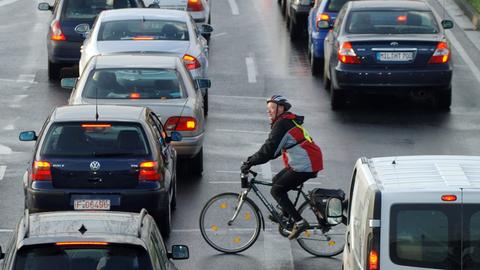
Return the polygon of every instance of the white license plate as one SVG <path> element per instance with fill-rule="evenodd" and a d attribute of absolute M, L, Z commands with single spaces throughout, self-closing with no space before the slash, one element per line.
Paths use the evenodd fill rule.
<path fill-rule="evenodd" d="M 74 200 L 74 210 L 110 210 L 110 206 L 111 204 L 110 200 Z"/>
<path fill-rule="evenodd" d="M 412 61 L 413 59 L 413 52 L 379 52 L 377 55 L 377 59 L 381 61 L 401 61 L 403 62 L 408 61 Z"/>

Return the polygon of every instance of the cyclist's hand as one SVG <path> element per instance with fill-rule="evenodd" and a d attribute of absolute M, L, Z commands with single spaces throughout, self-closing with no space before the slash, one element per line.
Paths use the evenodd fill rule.
<path fill-rule="evenodd" d="M 241 167 L 240 169 L 242 173 L 247 174 L 249 171 L 252 165 L 249 165 L 251 164 L 247 161 L 248 162 L 243 162 Z"/>

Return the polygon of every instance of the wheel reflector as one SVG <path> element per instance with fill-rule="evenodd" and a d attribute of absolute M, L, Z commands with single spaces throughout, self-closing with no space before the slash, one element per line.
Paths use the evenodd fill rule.
<path fill-rule="evenodd" d="M 225 203 L 221 203 L 220 206 L 221 209 L 226 209 L 228 207 L 227 203 L 223 202 Z"/>
<path fill-rule="evenodd" d="M 217 227 L 219 226 L 214 225 L 211 226 L 212 231 L 216 232 L 216 230 L 217 232 L 219 228 Z"/>
<path fill-rule="evenodd" d="M 240 243 L 241 242 L 241 238 L 238 236 L 234 238 L 233 241 L 235 243 Z"/>

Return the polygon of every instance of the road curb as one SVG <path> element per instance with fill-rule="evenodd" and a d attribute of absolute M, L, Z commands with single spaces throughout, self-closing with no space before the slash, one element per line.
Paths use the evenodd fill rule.
<path fill-rule="evenodd" d="M 465 0 L 454 0 L 456 3 L 465 14 L 472 22 L 474 26 L 475 29 L 473 30 L 477 30 L 480 29 L 480 16 L 479 12 L 477 12 L 473 6 Z"/>

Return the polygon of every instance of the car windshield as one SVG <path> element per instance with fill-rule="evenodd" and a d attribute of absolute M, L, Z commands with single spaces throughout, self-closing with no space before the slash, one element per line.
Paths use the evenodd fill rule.
<path fill-rule="evenodd" d="M 130 68 L 122 69 L 101 69 L 90 72 L 81 97 L 93 99 L 158 99 L 162 100 L 167 99 L 181 99 L 187 96 L 182 84 L 179 80 L 180 75 L 175 70 L 169 69 L 152 69 Z"/>
<path fill-rule="evenodd" d="M 432 13 L 424 11 L 394 10 L 364 10 L 360 11 L 355 11 L 351 12 L 346 25 L 345 31 L 350 34 L 434 34 L 439 33 L 439 29 Z"/>
<path fill-rule="evenodd" d="M 41 155 L 47 157 L 82 157 L 103 156 L 107 157 L 112 156 L 145 156 L 149 154 L 145 137 L 140 124 L 134 123 L 120 123 L 114 122 L 110 123 L 98 122 L 89 123 L 68 122 L 66 123 L 56 123 L 52 125 L 48 131 L 43 144 Z"/>
<path fill-rule="evenodd" d="M 101 11 L 106 10 L 124 8 L 136 7 L 134 0 L 66 0 L 65 2 L 64 15 L 63 13 L 65 19 L 84 19 L 93 20 Z"/>
<path fill-rule="evenodd" d="M 328 3 L 326 11 L 331 12 L 339 12 L 339 11 L 343 6 L 343 5 L 349 1 L 350 0 L 332 0 Z"/>
<path fill-rule="evenodd" d="M 107 270 L 111 269 L 148 270 L 152 269 L 148 254 L 142 247 L 130 245 L 116 245 L 110 244 L 103 246 L 87 245 L 59 246 L 50 244 L 48 245 L 39 245 L 20 249 L 15 258 L 14 270 L 25 270 L 23 269 L 35 270 L 56 269 L 69 270 L 79 269 L 86 270 Z"/>
<path fill-rule="evenodd" d="M 101 25 L 98 36 L 98 41 L 138 40 L 173 40 L 188 41 L 189 37 L 187 24 L 183 22 L 167 20 L 152 20 L 146 19 L 144 20 L 134 20 L 112 21 L 105 22 Z"/>

